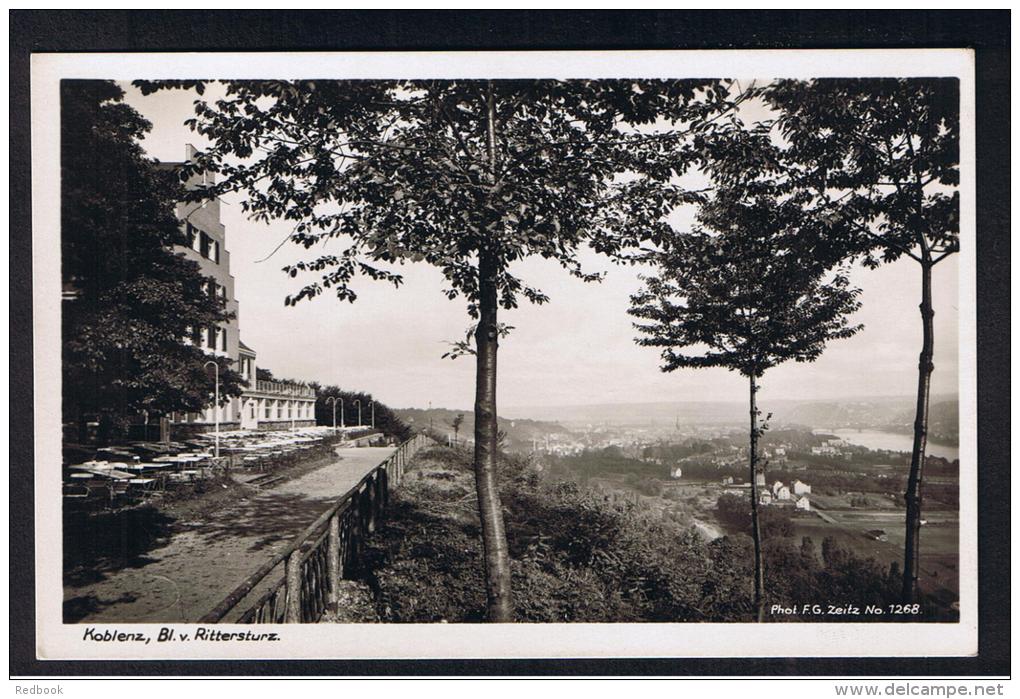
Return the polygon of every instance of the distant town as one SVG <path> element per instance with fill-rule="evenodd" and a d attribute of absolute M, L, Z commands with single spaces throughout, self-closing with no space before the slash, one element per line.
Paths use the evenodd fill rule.
<path fill-rule="evenodd" d="M 749 488 L 747 427 L 735 420 L 727 422 L 740 406 L 718 403 L 703 412 L 712 421 L 698 425 L 690 415 L 700 404 L 673 406 L 681 415 L 668 422 L 660 416 L 666 407 L 648 410 L 653 416 L 642 422 L 638 414 L 639 406 L 615 405 L 615 418 L 599 414 L 610 406 L 556 409 L 567 418 L 561 422 L 500 418 L 499 425 L 506 448 L 527 456 L 544 477 L 574 482 L 601 490 L 610 497 L 639 504 L 642 511 L 694 529 L 707 541 L 741 532 L 744 525 L 726 509 L 735 505 L 746 510 Z M 798 541 L 805 536 L 818 541 L 830 538 L 860 555 L 890 566 L 902 557 L 905 477 L 909 463 L 910 437 L 891 428 L 864 430 L 841 425 L 830 430 L 782 421 L 765 431 L 759 456 L 765 467 L 758 475 L 759 502 L 772 517 L 783 521 L 784 534 Z M 958 551 L 959 463 L 955 444 L 931 443 L 926 469 L 926 515 L 921 584 L 942 607 L 945 618 L 953 618 L 958 604 Z M 396 411 L 405 421 L 427 427 L 450 443 L 471 446 L 472 412 L 437 409 Z M 820 412 L 816 405 L 791 404 L 788 412 L 801 417 L 815 413 L 824 419 L 853 413 L 843 402 L 833 402 Z M 910 400 L 876 399 L 881 405 L 865 428 L 898 412 Z M 956 414 L 956 400 L 943 399 L 936 403 L 939 413 Z M 451 424 L 459 414 L 466 416 L 455 438 Z M 857 442 L 897 447 L 876 449 Z M 604 418 L 590 423 L 585 418 Z"/>

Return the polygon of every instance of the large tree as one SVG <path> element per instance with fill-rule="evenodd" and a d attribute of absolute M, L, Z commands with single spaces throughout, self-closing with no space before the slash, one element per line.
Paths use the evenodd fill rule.
<path fill-rule="evenodd" d="M 210 405 L 214 381 L 203 365 L 210 357 L 196 347 L 183 343 L 192 328 L 208 328 L 228 319 L 222 299 L 210 293 L 209 279 L 200 274 L 198 265 L 173 252 L 174 244 L 187 244 L 174 205 L 185 194 L 176 173 L 160 168 L 145 156 L 137 140 L 151 127 L 134 109 L 122 102 L 123 90 L 109 81 L 66 80 L 61 83 L 61 222 L 63 302 L 63 401 L 65 420 L 79 423 L 79 440 L 84 439 L 86 416 L 99 416 L 101 440 L 109 439 L 113 431 L 143 411 L 156 418 L 174 411 L 198 411 Z M 221 394 L 224 398 L 239 393 L 240 376 L 231 369 L 229 360 L 219 358 Z"/>
<path fill-rule="evenodd" d="M 852 225 L 852 243 L 844 248 L 848 257 L 859 255 L 870 268 L 905 256 L 917 262 L 921 284 L 920 310 L 922 338 L 919 356 L 912 454 L 905 497 L 906 523 L 902 595 L 904 603 L 914 602 L 917 594 L 922 497 L 931 377 L 934 367 L 934 335 L 932 293 L 932 269 L 959 249 L 959 133 L 960 99 L 958 79 L 850 79 L 777 82 L 763 90 L 764 99 L 779 114 L 774 126 L 787 145 L 791 186 L 813 194 L 816 210 L 842 229 Z"/>
<path fill-rule="evenodd" d="M 287 300 L 291 304 L 331 289 L 339 299 L 355 300 L 351 282 L 358 273 L 399 284 L 400 276 L 385 263 L 424 261 L 441 269 L 448 283 L 447 296 L 466 298 L 476 355 L 475 471 L 485 562 L 489 619 L 506 622 L 513 618 L 508 555 L 495 468 L 497 447 L 496 406 L 497 346 L 507 328 L 498 321 L 498 308 L 513 309 L 521 297 L 538 304 L 549 299 L 512 273 L 512 264 L 533 254 L 556 261 L 569 272 L 588 281 L 597 278 L 581 269 L 577 254 L 585 245 L 613 255 L 650 232 L 680 192 L 642 177 L 625 182 L 624 172 L 659 168 L 659 181 L 686 170 L 690 157 L 664 161 L 660 156 L 724 103 L 727 91 L 714 81 L 557 81 L 553 80 L 327 81 L 229 81 L 223 99 L 197 102 L 192 126 L 213 144 L 195 159 L 194 169 L 219 172 L 224 177 L 207 195 L 239 190 L 247 194 L 243 206 L 256 220 L 283 219 L 295 222 L 291 240 L 308 248 L 332 239 L 347 246 L 286 268 L 291 275 L 313 272 L 320 276 Z M 144 91 L 168 85 L 138 83 Z M 205 88 L 194 82 L 174 86 Z"/>
<path fill-rule="evenodd" d="M 631 314 L 642 321 L 635 324 L 641 345 L 662 348 L 662 371 L 670 372 L 683 368 L 727 368 L 749 379 L 749 459 L 751 531 L 754 547 L 753 602 L 758 622 L 764 621 L 764 576 L 759 481 L 764 482 L 764 465 L 758 456 L 758 441 L 767 425 L 759 422 L 760 414 L 757 403 L 758 382 L 766 370 L 786 361 L 809 362 L 817 358 L 829 340 L 852 336 L 858 328 L 849 324 L 847 316 L 858 308 L 857 293 L 841 270 L 831 270 L 831 260 L 818 249 L 816 231 L 798 199 L 780 196 L 772 183 L 721 175 L 714 193 L 703 202 L 691 231 L 679 231 L 645 259 L 655 265 L 654 273 L 645 277 L 645 287 L 632 297 Z M 750 160 L 744 173 L 756 171 Z"/>

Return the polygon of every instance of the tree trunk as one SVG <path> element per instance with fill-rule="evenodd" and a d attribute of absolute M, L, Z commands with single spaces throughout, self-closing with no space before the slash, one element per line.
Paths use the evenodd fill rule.
<path fill-rule="evenodd" d="M 756 395 L 757 390 L 756 377 L 752 374 L 750 378 L 750 464 L 752 536 L 754 548 L 754 604 L 756 612 L 756 618 L 759 623 L 764 622 L 764 605 L 763 601 L 764 579 L 764 567 L 762 547 L 762 539 L 759 515 L 759 502 L 757 456 L 758 433 Z"/>
<path fill-rule="evenodd" d="M 923 339 L 918 368 L 918 379 L 913 440 L 910 469 L 905 497 L 906 511 L 906 526 L 902 595 L 903 604 L 910 604 L 916 602 L 919 571 L 919 554 L 922 498 L 921 493 L 925 461 L 931 376 L 934 368 L 933 361 L 934 341 L 932 295 L 932 265 L 928 251 L 922 248 L 922 300 L 920 305 L 923 333 Z"/>
<path fill-rule="evenodd" d="M 497 430 L 496 390 L 498 337 L 496 272 L 488 254 L 482 253 L 479 263 L 479 321 L 475 336 L 477 355 L 475 415 L 475 478 L 483 540 L 489 621 L 510 623 L 513 619 L 509 557 L 496 473 Z"/>

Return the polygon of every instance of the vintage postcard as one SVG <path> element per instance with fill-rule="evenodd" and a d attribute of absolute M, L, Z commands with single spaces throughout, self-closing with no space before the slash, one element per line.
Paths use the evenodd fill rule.
<path fill-rule="evenodd" d="M 41 659 L 230 659 L 966 656 L 977 653 L 977 501 L 973 54 L 967 50 L 40 54 L 32 59 L 37 657 Z"/>

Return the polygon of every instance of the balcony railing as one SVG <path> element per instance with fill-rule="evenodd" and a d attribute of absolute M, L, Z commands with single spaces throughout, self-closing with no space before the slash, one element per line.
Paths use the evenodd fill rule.
<path fill-rule="evenodd" d="M 260 393 L 264 393 L 285 396 L 312 398 L 316 395 L 314 390 L 310 387 L 294 383 L 273 381 L 257 380 L 255 390 Z"/>

